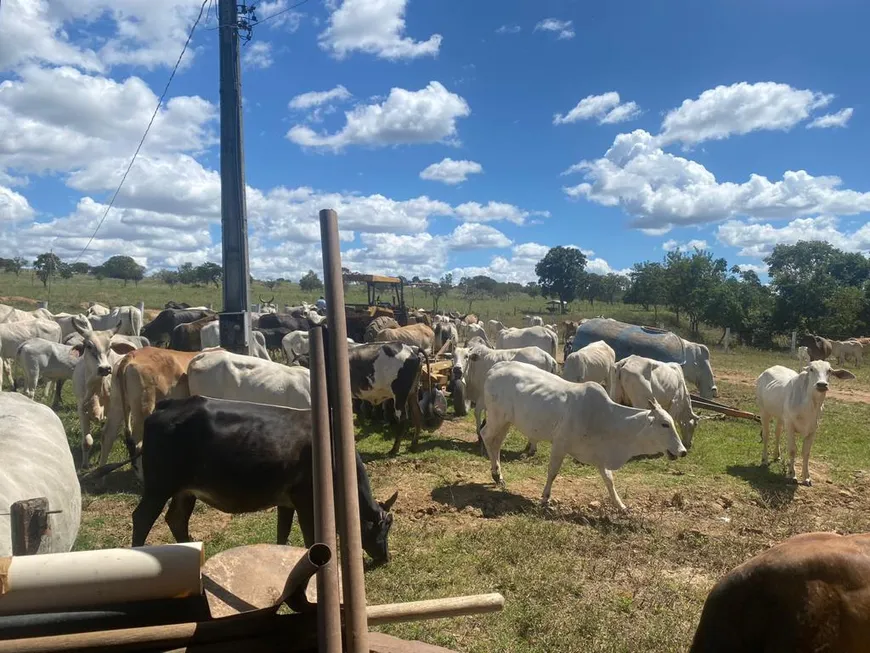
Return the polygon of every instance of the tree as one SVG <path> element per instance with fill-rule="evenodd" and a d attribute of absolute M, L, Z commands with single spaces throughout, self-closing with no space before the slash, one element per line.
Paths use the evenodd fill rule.
<path fill-rule="evenodd" d="M 144 276 L 145 268 L 137 263 L 131 257 L 124 255 L 116 255 L 105 261 L 102 265 L 106 277 L 124 281 L 124 287 L 131 280 L 137 284 Z"/>
<path fill-rule="evenodd" d="M 323 284 L 319 277 L 313 270 L 309 270 L 300 280 L 299 284 L 302 291 L 307 292 L 312 292 L 323 288 Z"/>
<path fill-rule="evenodd" d="M 689 320 L 690 331 L 698 333 L 699 325 L 710 298 L 717 286 L 724 282 L 727 266 L 725 259 L 714 259 L 712 253 L 695 248 L 694 254 L 688 255 L 678 250 L 667 253 L 666 261 L 666 291 L 668 304 L 675 313 L 678 321 L 681 312 L 685 313 Z"/>
<path fill-rule="evenodd" d="M 543 259 L 536 264 L 535 272 L 538 276 L 542 294 L 548 297 L 558 297 L 562 302 L 562 313 L 565 309 L 565 304 L 574 300 L 578 294 L 578 288 L 582 282 L 586 264 L 586 257 L 580 250 L 570 247 L 558 246 L 550 249 Z"/>
<path fill-rule="evenodd" d="M 524 292 L 533 298 L 539 296 L 541 291 L 540 285 L 536 282 L 532 281 L 533 282 L 527 282 L 524 288 Z"/>
<path fill-rule="evenodd" d="M 179 284 L 187 285 L 194 285 L 197 281 L 196 272 L 192 262 L 185 262 L 180 266 L 179 266 L 177 271 Z M 253 284 L 253 277 L 251 276 L 250 280 Z"/>
<path fill-rule="evenodd" d="M 76 262 L 70 266 L 70 270 L 73 274 L 80 275 L 88 275 L 91 271 L 91 266 L 84 262 Z"/>
<path fill-rule="evenodd" d="M 478 275 L 473 277 L 462 277 L 457 285 L 457 287 L 462 297 L 467 303 L 467 314 L 472 311 L 473 302 L 479 299 L 496 295 L 496 291 L 499 284 L 493 279 L 484 275 Z"/>
<path fill-rule="evenodd" d="M 629 286 L 624 298 L 624 302 L 641 305 L 647 312 L 652 305 L 655 315 L 655 320 L 658 321 L 658 307 L 665 303 L 667 295 L 665 268 L 661 263 L 649 261 L 635 264 L 629 275 Z"/>
<path fill-rule="evenodd" d="M 214 284 L 218 288 L 222 280 L 223 268 L 219 264 L 212 262 L 206 262 L 195 268 L 193 273 L 196 282 L 206 286 L 210 283 Z"/>
<path fill-rule="evenodd" d="M 594 301 L 597 299 L 605 299 L 605 285 L 603 276 L 595 273 L 586 273 L 581 283 L 582 291 L 582 297 L 589 301 L 590 305 L 594 307 Z"/>
<path fill-rule="evenodd" d="M 263 280 L 263 284 L 267 289 L 271 290 L 269 291 L 273 290 L 278 286 L 280 282 L 278 280 L 268 279 L 264 281 Z"/>
<path fill-rule="evenodd" d="M 20 276 L 21 270 L 28 265 L 28 261 L 22 257 L 18 256 L 11 259 L 0 259 L 3 271 L 15 273 L 16 277 Z"/>
<path fill-rule="evenodd" d="M 180 276 L 178 271 L 167 270 L 163 269 L 154 274 L 154 278 L 168 285 L 172 288 L 180 282 Z"/>
<path fill-rule="evenodd" d="M 62 262 L 58 256 L 51 253 L 44 253 L 39 255 L 34 263 L 34 268 L 36 271 L 36 275 L 46 288 L 50 278 L 56 276 L 59 272 Z"/>

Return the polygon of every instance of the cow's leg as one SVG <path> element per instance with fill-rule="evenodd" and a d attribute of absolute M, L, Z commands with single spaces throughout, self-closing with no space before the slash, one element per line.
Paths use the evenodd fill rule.
<path fill-rule="evenodd" d="M 523 451 L 523 456 L 531 457 L 535 456 L 537 449 L 537 444 L 528 439 L 527 444 Z"/>
<path fill-rule="evenodd" d="M 419 403 L 416 399 L 416 393 L 414 393 L 407 402 L 407 410 L 414 429 L 414 433 L 411 440 L 410 451 L 415 452 L 417 449 L 418 441 L 423 425 L 423 416 L 420 408 Z"/>
<path fill-rule="evenodd" d="M 496 423 L 499 419 L 491 420 L 488 414 L 488 419 L 482 428 L 481 435 L 482 441 L 489 456 L 491 463 L 491 475 L 494 482 L 504 488 L 505 484 L 502 474 L 500 463 L 500 454 L 501 448 L 506 437 L 510 426 L 508 422 L 501 424 Z"/>
<path fill-rule="evenodd" d="M 313 497 L 312 495 L 304 500 L 299 501 L 295 504 L 300 528 L 303 536 L 304 546 L 309 547 L 315 543 L 315 519 Z"/>
<path fill-rule="evenodd" d="M 785 427 L 786 437 L 787 442 L 789 459 L 788 464 L 787 477 L 791 480 L 796 480 L 795 466 L 794 466 L 796 454 L 796 434 L 792 424 L 788 423 Z"/>
<path fill-rule="evenodd" d="M 293 506 L 277 506 L 277 545 L 288 545 L 289 537 L 291 531 L 295 510 Z M 300 527 L 302 519 L 300 513 Z M 306 542 L 306 547 L 311 545 Z"/>
<path fill-rule="evenodd" d="M 554 443 L 551 449 L 551 453 L 549 463 L 547 480 L 543 490 L 542 497 L 540 502 L 542 506 L 547 506 L 549 503 L 552 485 L 563 463 L 566 454 L 562 448 Z"/>
<path fill-rule="evenodd" d="M 610 498 L 620 511 L 626 511 L 627 509 L 615 489 L 612 471 L 603 467 L 599 467 L 599 471 L 606 485 Z"/>
<path fill-rule="evenodd" d="M 65 379 L 60 379 L 55 382 L 55 387 L 54 398 L 52 408 L 57 409 L 62 406 L 62 390 Z"/>
<path fill-rule="evenodd" d="M 781 460 L 781 447 L 780 445 L 783 426 L 781 418 L 776 420 L 774 443 L 774 460 Z"/>
<path fill-rule="evenodd" d="M 79 402 L 83 405 L 78 406 L 78 415 L 80 423 L 81 434 L 81 459 L 80 468 L 87 468 L 89 464 L 90 452 L 93 445 L 93 438 L 90 432 L 90 417 L 83 403 Z"/>
<path fill-rule="evenodd" d="M 132 547 L 144 546 L 147 537 L 154 523 L 162 511 L 167 499 L 145 492 L 132 516 L 133 526 Z"/>
<path fill-rule="evenodd" d="M 189 522 L 196 503 L 196 496 L 190 493 L 179 493 L 171 499 L 165 516 L 165 520 L 169 527 L 177 543 L 191 542 L 191 537 L 189 531 Z"/>
<path fill-rule="evenodd" d="M 768 455 L 769 445 L 770 416 L 763 412 L 760 414 L 761 428 L 762 452 L 762 465 L 769 465 L 769 459 Z"/>
<path fill-rule="evenodd" d="M 814 431 L 806 434 L 802 443 L 802 477 L 801 484 L 808 486 L 812 486 L 812 482 L 809 473 L 809 460 L 811 448 L 814 440 L 815 433 Z"/>

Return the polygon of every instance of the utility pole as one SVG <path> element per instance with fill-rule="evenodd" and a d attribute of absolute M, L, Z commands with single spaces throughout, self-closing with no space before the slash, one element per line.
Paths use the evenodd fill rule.
<path fill-rule="evenodd" d="M 239 51 L 239 30 L 237 0 L 219 0 L 220 89 L 221 193 L 221 209 L 223 269 L 223 309 L 220 315 L 220 343 L 223 348 L 238 353 L 248 354 L 250 350 L 249 298 L 250 294 L 242 118 L 241 103 L 241 81 Z"/>

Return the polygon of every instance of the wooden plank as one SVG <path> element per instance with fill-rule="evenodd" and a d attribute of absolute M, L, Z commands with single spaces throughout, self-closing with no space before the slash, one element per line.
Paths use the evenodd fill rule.
<path fill-rule="evenodd" d="M 44 537 L 49 533 L 48 522 L 49 503 L 46 497 L 40 497 L 31 499 L 18 501 L 12 504 L 10 508 L 12 551 L 13 556 L 37 555 Z"/>
<path fill-rule="evenodd" d="M 458 653 L 449 649 L 420 642 L 403 640 L 392 636 L 381 633 L 370 632 L 369 637 L 369 645 L 371 653 Z"/>
<path fill-rule="evenodd" d="M 733 417 L 752 420 L 756 421 L 760 421 L 760 417 L 753 413 L 741 410 L 694 396 L 690 395 L 693 408 L 701 408 Z"/>

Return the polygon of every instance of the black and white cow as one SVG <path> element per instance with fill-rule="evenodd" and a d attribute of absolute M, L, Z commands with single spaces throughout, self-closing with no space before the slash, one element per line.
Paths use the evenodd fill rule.
<path fill-rule="evenodd" d="M 135 455 L 135 443 L 128 437 L 127 445 L 143 485 L 142 499 L 133 513 L 133 547 L 143 546 L 150 531 L 168 501 L 169 505 L 165 518 L 176 541 L 190 542 L 189 520 L 198 498 L 220 511 L 232 514 L 254 512 L 277 506 L 277 543 L 287 544 L 294 513 L 298 514 L 306 548 L 314 544 L 314 514 L 311 411 L 244 402 L 194 396 L 189 398 L 161 400 L 145 422 L 140 458 Z M 356 460 L 363 549 L 378 563 L 389 560 L 387 537 L 394 519 L 390 511 L 398 492 L 384 503 L 374 501 L 364 463 L 357 453 Z"/>

